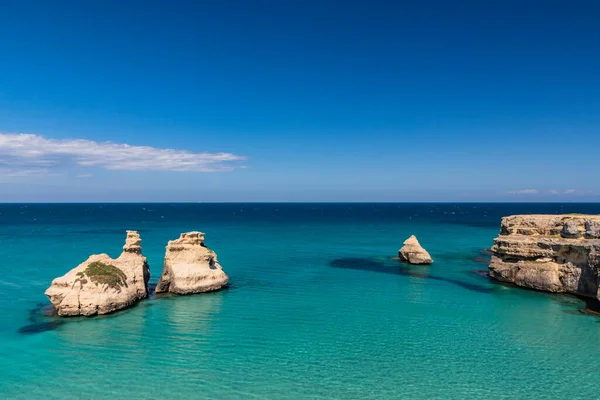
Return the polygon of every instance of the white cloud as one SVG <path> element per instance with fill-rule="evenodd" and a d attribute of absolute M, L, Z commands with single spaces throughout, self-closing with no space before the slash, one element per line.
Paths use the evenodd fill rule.
<path fill-rule="evenodd" d="M 152 171 L 188 171 L 199 172 L 230 171 L 237 167 L 236 162 L 246 158 L 228 153 L 196 153 L 185 150 L 167 149 L 108 142 L 98 142 L 80 139 L 49 139 L 35 134 L 6 134 L 0 133 L 0 176 L 42 176 L 51 175 L 61 168 L 72 166 L 101 168 L 107 170 Z"/>
<path fill-rule="evenodd" d="M 512 194 L 523 194 L 527 195 L 532 194 L 537 194 L 538 192 L 538 190 L 534 189 L 523 189 L 521 190 L 510 191 L 507 193 Z"/>
<path fill-rule="evenodd" d="M 575 189 L 569 189 L 561 192 L 561 191 L 554 189 L 547 191 L 551 194 L 556 195 L 558 195 L 565 194 L 563 195 L 576 194 L 578 193 L 581 194 L 586 192 L 579 191 Z"/>
<path fill-rule="evenodd" d="M 48 176 L 55 175 L 49 169 L 45 168 L 26 168 L 16 169 L 10 168 L 3 166 L 2 160 L 0 155 L 0 176 L 5 177 L 25 177 Z"/>

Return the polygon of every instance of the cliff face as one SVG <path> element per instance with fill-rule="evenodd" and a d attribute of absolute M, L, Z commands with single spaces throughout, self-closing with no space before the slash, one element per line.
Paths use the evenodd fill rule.
<path fill-rule="evenodd" d="M 500 235 L 494 240 L 492 259 L 489 268 L 490 277 L 501 281 L 510 282 L 523 287 L 552 292 L 564 292 L 589 297 L 600 298 L 600 215 L 579 215 L 518 215 L 502 218 Z"/>
<path fill-rule="evenodd" d="M 215 252 L 207 248 L 204 244 L 204 233 L 198 232 L 182 233 L 179 239 L 168 242 L 162 274 L 156 288 L 156 293 L 167 292 L 179 294 L 188 294 L 205 292 L 217 290 L 226 285 L 228 281 L 228 277 L 224 272 L 218 262 Z"/>
<path fill-rule="evenodd" d="M 51 285 L 45 292 L 60 316 L 75 316 L 79 315 L 88 316 L 99 314 L 105 314 L 125 308 L 148 296 L 148 283 L 150 272 L 146 259 L 141 252 L 141 241 L 138 231 L 127 231 L 126 241 L 121 255 L 116 259 L 112 259 L 106 254 L 92 255 L 84 262 L 64 275 L 53 280 Z"/>

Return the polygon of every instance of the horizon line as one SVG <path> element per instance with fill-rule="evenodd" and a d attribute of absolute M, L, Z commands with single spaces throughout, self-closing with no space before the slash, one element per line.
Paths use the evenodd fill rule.
<path fill-rule="evenodd" d="M 79 202 L 73 201 L 0 201 L 0 205 L 11 204 L 600 204 L 600 201 L 149 201 L 145 202 L 141 201 L 83 201 Z"/>

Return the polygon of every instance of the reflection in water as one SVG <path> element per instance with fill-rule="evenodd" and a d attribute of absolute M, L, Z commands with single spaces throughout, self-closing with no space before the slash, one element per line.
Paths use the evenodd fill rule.
<path fill-rule="evenodd" d="M 161 296 L 161 301 L 165 301 L 163 308 L 166 314 L 166 322 L 169 326 L 170 334 L 174 336 L 186 336 L 209 335 L 213 319 L 219 315 L 222 302 L 222 298 L 225 292 L 221 291 L 211 292 L 185 296 L 175 295 L 164 297 Z"/>
<path fill-rule="evenodd" d="M 580 360 L 582 350 L 590 344 L 578 340 L 583 331 L 596 342 L 600 340 L 600 330 L 594 326 L 600 319 L 582 314 L 585 303 L 582 299 L 570 295 L 549 293 L 529 290 L 512 286 L 515 290 L 509 290 L 510 286 L 502 285 L 498 286 L 506 288 L 501 296 L 490 296 L 487 305 L 495 316 L 494 323 L 495 329 L 503 334 L 506 348 L 518 351 L 520 357 L 529 358 L 533 366 L 540 350 L 547 354 L 553 353 L 560 357 L 567 365 L 576 365 Z M 566 318 L 578 319 L 578 323 L 570 323 Z M 536 332 L 536 328 L 542 330 Z M 565 314 L 570 314 L 567 318 Z"/>
<path fill-rule="evenodd" d="M 584 297 L 565 293 L 551 293 L 534 289 L 519 286 L 512 283 L 498 281 L 490 278 L 488 270 L 470 270 L 469 273 L 477 274 L 489 280 L 499 287 L 516 289 L 515 290 L 514 294 L 527 296 L 530 293 L 548 297 L 551 303 L 563 307 L 569 307 L 569 309 L 559 309 L 563 312 L 573 314 L 582 314 L 600 317 L 600 301 L 595 298 Z M 553 307 L 552 305 L 548 305 L 548 307 Z M 546 311 L 538 310 L 542 312 Z M 598 322 L 600 323 L 600 318 Z"/>
<path fill-rule="evenodd" d="M 130 308 L 118 311 L 110 314 L 90 317 L 80 317 L 68 318 L 64 328 L 57 331 L 58 338 L 62 339 L 72 348 L 83 348 L 110 347 L 117 343 L 121 346 L 126 347 L 134 347 L 140 342 L 145 321 L 148 313 L 153 306 L 152 301 L 144 300 Z"/>
<path fill-rule="evenodd" d="M 27 335 L 45 332 L 57 329 L 63 325 L 71 322 L 71 324 L 97 318 L 111 318 L 120 315 L 129 311 L 133 308 L 142 305 L 148 307 L 154 304 L 152 302 L 148 303 L 148 300 L 142 300 L 141 302 L 128 309 L 121 310 L 111 314 L 102 316 L 86 317 L 70 317 L 68 318 L 58 317 L 54 308 L 50 305 L 43 303 L 38 303 L 34 308 L 29 311 L 28 324 L 23 326 L 18 329 L 18 333 Z M 157 283 L 150 283 L 149 285 L 150 293 L 153 293 Z"/>
<path fill-rule="evenodd" d="M 29 311 L 28 323 L 18 329 L 19 334 L 30 335 L 55 330 L 67 324 L 70 329 L 65 329 L 60 332 L 59 336 L 73 345 L 93 346 L 111 342 L 114 336 L 118 336 L 119 341 L 130 340 L 132 346 L 138 340 L 151 307 L 161 305 L 168 316 L 168 323 L 174 329 L 186 334 L 198 330 L 207 332 L 208 324 L 214 314 L 218 314 L 221 303 L 223 291 L 211 293 L 183 296 L 165 294 L 143 300 L 129 308 L 105 315 L 89 317 L 73 317 L 65 318 L 56 316 L 55 309 L 41 302 Z M 156 284 L 150 284 L 150 292 L 153 293 Z"/>

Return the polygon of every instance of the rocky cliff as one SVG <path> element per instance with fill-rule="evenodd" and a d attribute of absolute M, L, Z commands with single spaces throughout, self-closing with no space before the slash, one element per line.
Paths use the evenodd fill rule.
<path fill-rule="evenodd" d="M 589 297 L 600 298 L 600 275 L 600 215 L 567 215 L 518 215 L 502 218 L 500 235 L 494 240 L 492 259 L 489 268 L 489 274 L 494 279 L 533 289 L 554 292 L 564 292 Z"/>
<path fill-rule="evenodd" d="M 141 241 L 138 231 L 127 231 L 126 241 L 122 253 L 117 259 L 113 259 L 106 254 L 92 255 L 84 262 L 61 277 L 54 279 L 45 293 L 48 297 L 60 316 L 75 316 L 79 315 L 88 316 L 99 314 L 105 314 L 125 308 L 148 296 L 148 281 L 150 274 L 147 262 L 141 251 Z"/>
<path fill-rule="evenodd" d="M 207 248 L 204 243 L 204 233 L 198 232 L 181 233 L 180 239 L 169 241 L 167 245 L 163 271 L 156 288 L 156 293 L 167 292 L 179 294 L 191 294 L 218 290 L 227 284 L 228 278 L 219 264 L 215 252 Z"/>

